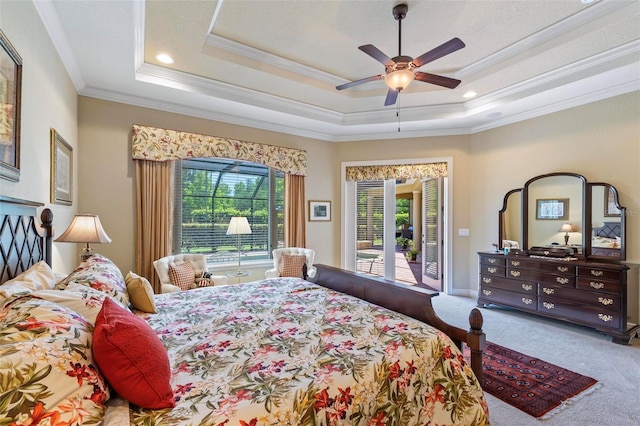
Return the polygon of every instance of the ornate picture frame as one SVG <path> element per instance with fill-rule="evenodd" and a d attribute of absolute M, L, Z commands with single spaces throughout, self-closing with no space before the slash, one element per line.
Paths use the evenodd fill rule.
<path fill-rule="evenodd" d="M 73 149 L 53 127 L 50 131 L 51 143 L 51 203 L 68 205 L 72 205 L 73 189 Z"/>
<path fill-rule="evenodd" d="M 0 75 L 0 177 L 15 182 L 19 181 L 20 175 L 20 133 L 21 111 L 22 67 L 22 59 L 4 33 L 0 30 Z"/>
<path fill-rule="evenodd" d="M 319 201 L 309 200 L 309 221 L 331 221 L 331 201 Z"/>
<path fill-rule="evenodd" d="M 568 220 L 569 204 L 569 198 L 556 198 L 554 199 L 536 199 L 536 220 Z"/>
<path fill-rule="evenodd" d="M 605 187 L 604 194 L 604 217 L 620 217 L 621 211 L 618 209 L 616 204 L 613 190 L 609 187 Z"/>

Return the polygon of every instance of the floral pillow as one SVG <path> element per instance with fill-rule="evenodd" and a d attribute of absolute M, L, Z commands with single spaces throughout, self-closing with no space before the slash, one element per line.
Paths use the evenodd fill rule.
<path fill-rule="evenodd" d="M 72 282 L 63 290 L 42 290 L 31 293 L 33 296 L 42 299 L 67 307 L 83 317 L 93 326 L 97 316 L 102 307 L 105 298 L 109 296 L 103 292 L 84 285 Z"/>
<path fill-rule="evenodd" d="M 99 254 L 94 254 L 86 260 L 81 263 L 75 270 L 55 287 L 56 289 L 63 290 L 72 282 L 87 286 L 104 292 L 125 306 L 129 307 L 129 301 L 125 281 L 121 272 L 115 264 L 107 258 Z"/>
<path fill-rule="evenodd" d="M 23 425 L 30 424 L 100 424 L 105 409 L 104 404 L 109 397 L 108 388 L 93 360 L 91 348 L 93 327 L 83 318 L 74 312 L 60 305 L 30 296 L 5 301 L 0 308 L 0 391 L 7 398 L 0 398 L 0 417 L 2 423 Z"/>

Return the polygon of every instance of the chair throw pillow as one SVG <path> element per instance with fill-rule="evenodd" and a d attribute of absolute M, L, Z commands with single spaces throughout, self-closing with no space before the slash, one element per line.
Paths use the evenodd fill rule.
<path fill-rule="evenodd" d="M 96 319 L 96 323 L 93 335 L 93 355 L 97 365 L 111 386 L 121 397 L 142 408 L 154 409 L 171 408 L 176 405 L 170 383 L 171 373 L 167 352 L 159 338 L 145 321 L 120 306 L 110 298 L 106 298 L 102 308 Z"/>
<path fill-rule="evenodd" d="M 195 281 L 195 272 L 193 266 L 190 262 L 183 262 L 179 263 L 169 263 L 169 275 L 171 283 L 172 284 L 178 287 L 182 290 L 188 290 L 194 287 Z"/>
<path fill-rule="evenodd" d="M 157 313 L 153 290 L 152 286 L 146 278 L 138 275 L 130 271 L 126 276 L 125 281 L 130 300 L 134 308 L 140 311 L 148 313 Z"/>
<path fill-rule="evenodd" d="M 304 263 L 306 263 L 307 259 L 305 255 L 291 255 L 284 254 L 282 257 L 282 261 L 280 271 L 280 277 L 302 277 L 302 267 Z"/>

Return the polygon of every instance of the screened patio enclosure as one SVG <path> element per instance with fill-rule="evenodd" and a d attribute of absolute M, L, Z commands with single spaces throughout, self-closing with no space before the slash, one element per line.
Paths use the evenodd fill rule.
<path fill-rule="evenodd" d="M 284 173 L 260 164 L 240 160 L 217 158 L 199 158 L 180 161 L 176 171 L 174 192 L 175 196 L 174 208 L 173 253 L 199 253 L 207 255 L 208 263 L 216 265 L 235 264 L 240 254 L 242 262 L 266 260 L 270 259 L 272 249 L 284 246 Z M 226 235 L 230 220 L 234 215 L 247 217 L 252 233 L 241 236 L 241 250 L 238 254 L 238 235 Z"/>

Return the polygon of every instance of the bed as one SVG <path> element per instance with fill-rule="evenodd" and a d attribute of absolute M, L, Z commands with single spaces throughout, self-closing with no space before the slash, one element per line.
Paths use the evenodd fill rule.
<path fill-rule="evenodd" d="M 591 254 L 599 256 L 620 257 L 621 239 L 621 235 L 622 229 L 620 220 L 616 222 L 604 222 L 602 227 L 594 227 L 591 244 Z"/>
<path fill-rule="evenodd" d="M 0 237 L 2 260 L 0 299 L 0 418 L 17 424 L 248 425 L 383 425 L 442 424 L 489 425 L 488 411 L 481 387 L 481 357 L 485 342 L 480 312 L 471 311 L 469 331 L 445 323 L 434 313 L 430 300 L 437 294 L 319 264 L 313 282 L 308 277 L 268 279 L 245 284 L 210 287 L 152 297 L 154 313 L 128 308 L 136 305 L 134 294 L 121 284 L 124 275 L 104 256 L 94 255 L 66 277 L 50 272 L 53 215 L 45 208 L 37 221 L 35 212 L 43 205 L 4 197 L 0 199 Z M 473 359 L 467 364 L 459 350 L 463 341 L 470 347 Z M 115 373 L 123 361 L 133 362 L 121 377 Z M 116 347 L 121 352 L 104 352 L 105 345 Z M 101 274 L 100 279 L 88 275 L 88 271 Z M 119 334 L 125 327 L 130 335 Z"/>

